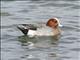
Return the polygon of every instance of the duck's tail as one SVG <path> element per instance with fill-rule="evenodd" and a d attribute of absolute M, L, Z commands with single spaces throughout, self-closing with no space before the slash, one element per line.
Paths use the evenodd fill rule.
<path fill-rule="evenodd" d="M 23 27 L 21 27 L 17 26 L 18 29 L 25 35 L 27 35 L 29 29 L 26 28 L 26 29 Z"/>
<path fill-rule="evenodd" d="M 31 30 L 35 30 L 33 31 L 37 30 L 37 27 L 33 26 L 35 25 L 27 24 L 19 24 L 21 25 L 17 25 L 17 28 L 25 35 L 27 35 L 30 29 Z"/>

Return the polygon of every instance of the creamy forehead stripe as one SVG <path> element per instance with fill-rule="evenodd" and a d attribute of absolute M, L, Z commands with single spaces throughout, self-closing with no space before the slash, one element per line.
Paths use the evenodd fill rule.
<path fill-rule="evenodd" d="M 57 18 L 53 18 L 57 20 L 60 27 L 64 26 L 62 24 L 61 26 L 59 19 Z"/>
<path fill-rule="evenodd" d="M 53 18 L 55 19 L 59 22 L 57 23 L 60 24 L 60 22 L 58 18 Z"/>

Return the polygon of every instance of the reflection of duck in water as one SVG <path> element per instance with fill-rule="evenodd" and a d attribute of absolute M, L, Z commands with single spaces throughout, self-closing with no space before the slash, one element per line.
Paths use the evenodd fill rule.
<path fill-rule="evenodd" d="M 30 49 L 41 48 L 46 48 L 55 47 L 53 48 L 57 47 L 58 43 L 58 40 L 56 40 L 51 36 L 45 36 L 35 37 L 31 38 L 27 37 L 25 35 L 23 36 L 19 36 L 18 41 L 22 43 L 21 44 L 23 47 L 24 45 L 26 49 Z"/>
<path fill-rule="evenodd" d="M 60 30 L 59 26 L 61 26 L 59 20 L 56 18 L 53 18 L 49 19 L 45 26 L 41 27 L 37 27 L 33 25 L 29 24 L 24 24 L 18 25 L 18 29 L 22 32 L 23 32 L 23 34 L 30 36 L 55 36 L 59 34 L 60 34 Z"/>

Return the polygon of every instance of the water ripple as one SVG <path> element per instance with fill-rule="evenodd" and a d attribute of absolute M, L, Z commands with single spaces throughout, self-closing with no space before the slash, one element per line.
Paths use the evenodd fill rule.
<path fill-rule="evenodd" d="M 59 0 L 61 1 L 56 0 L 52 1 L 54 0 L 31 0 L 27 1 L 4 1 L 1 3 L 2 7 L 1 5 L 1 10 L 2 12 L 0 13 L 1 15 L 1 27 L 0 25 L 1 29 L 1 46 L 2 52 L 1 50 L 2 55 L 0 56 L 2 56 L 2 60 L 57 60 L 57 59 L 54 58 L 59 58 L 58 60 L 76 60 L 76 59 L 78 55 L 76 52 L 80 52 L 80 49 L 78 45 L 79 45 L 80 41 L 79 34 L 80 36 L 79 32 L 80 32 L 79 26 L 80 28 L 79 24 L 79 20 L 80 16 L 78 14 L 80 7 L 78 2 L 80 1 L 78 0 Z M 16 27 L 17 24 L 23 24 L 28 23 L 28 24 L 35 22 L 33 23 L 39 24 L 46 22 L 49 18 L 53 18 L 51 17 L 57 17 L 59 18 L 61 23 L 64 26 L 61 28 L 62 32 L 62 36 L 58 39 L 54 39 L 51 37 L 50 36 L 46 37 L 40 37 L 30 38 L 26 36 L 25 36 L 20 32 L 19 31 Z M 33 46 L 28 43 L 28 42 L 32 42 L 33 44 Z M 39 22 L 39 23 L 35 23 L 37 22 Z"/>

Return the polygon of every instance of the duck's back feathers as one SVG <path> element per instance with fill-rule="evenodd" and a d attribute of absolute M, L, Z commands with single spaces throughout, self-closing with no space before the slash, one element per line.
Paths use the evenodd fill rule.
<path fill-rule="evenodd" d="M 22 24 L 20 25 L 24 26 L 24 28 L 33 30 L 37 30 L 37 27 L 32 24 Z"/>

